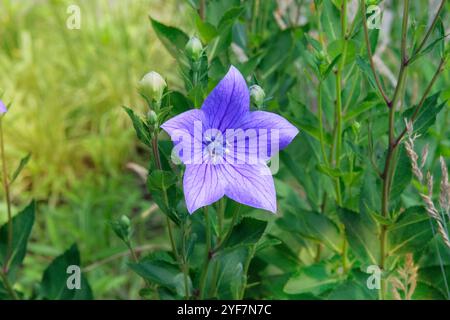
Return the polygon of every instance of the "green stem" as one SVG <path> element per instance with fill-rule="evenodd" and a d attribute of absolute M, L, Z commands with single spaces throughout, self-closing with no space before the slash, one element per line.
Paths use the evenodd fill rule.
<path fill-rule="evenodd" d="M 377 86 L 378 90 L 382 96 L 386 104 L 388 105 L 390 104 L 389 99 L 385 93 L 381 84 L 380 80 L 376 71 L 375 65 L 373 60 L 373 56 L 372 49 L 370 43 L 367 24 L 366 17 L 366 9 L 365 0 L 361 0 L 361 6 L 360 4 L 363 22 L 364 36 L 364 37 L 371 69 Z"/>
<path fill-rule="evenodd" d="M 166 218 L 166 222 L 168 230 L 169 237 L 171 245 L 172 251 L 173 252 L 176 259 L 179 259 L 178 249 L 177 248 L 174 237 L 173 230 L 170 219 L 167 215 Z"/>
<path fill-rule="evenodd" d="M 423 47 L 426 43 L 432 32 L 438 20 L 438 18 L 443 8 L 444 8 L 445 0 L 442 0 L 438 9 L 430 26 L 425 35 L 423 39 L 419 45 L 414 51 L 412 55 L 413 57 L 418 54 L 419 54 Z"/>
<path fill-rule="evenodd" d="M 318 90 L 318 94 L 317 92 L 318 98 L 318 102 L 317 102 L 319 125 L 319 137 L 323 159 L 327 167 L 328 166 L 329 166 L 328 158 L 326 152 L 324 137 L 323 124 L 323 120 L 322 99 L 322 95 L 321 91 L 322 85 L 322 81 L 319 81 Z"/>
<path fill-rule="evenodd" d="M 224 201 L 226 200 L 223 198 L 219 200 L 218 207 L 217 215 L 218 225 L 219 242 L 222 237 L 223 225 L 224 213 L 225 205 Z"/>
<path fill-rule="evenodd" d="M 6 274 L 8 270 L 9 260 L 12 254 L 13 232 L 13 227 L 12 216 L 11 203 L 10 188 L 8 180 L 7 166 L 6 162 L 5 153 L 4 143 L 3 124 L 3 118 L 0 118 L 0 150 L 2 163 L 3 185 L 5 193 L 6 199 L 8 226 L 7 248 L 7 252 L 4 263 L 3 270 Z"/>
<path fill-rule="evenodd" d="M 17 294 L 13 288 L 7 276 L 4 272 L 0 272 L 0 276 L 4 285 L 6 290 L 7 290 L 9 296 L 10 296 L 12 300 L 19 300 L 19 298 Z"/>
<path fill-rule="evenodd" d="M 216 252 L 221 249 L 221 248 L 226 242 L 231 235 L 234 227 L 239 217 L 240 210 L 241 206 L 239 203 L 233 213 L 232 217 L 232 221 L 231 221 L 228 229 L 226 234 L 225 235 L 221 240 L 217 246 L 215 247 L 214 252 Z"/>
<path fill-rule="evenodd" d="M 253 245 L 249 248 L 249 252 L 243 269 L 244 275 L 244 281 L 242 285 L 239 297 L 240 300 L 243 300 L 245 296 L 245 292 L 247 287 L 248 279 L 248 275 L 249 267 L 255 253 L 256 247 L 256 245 Z"/>
<path fill-rule="evenodd" d="M 205 20 L 206 12 L 206 0 L 200 0 L 199 10 L 199 14 L 200 18 L 204 21 Z"/>
<path fill-rule="evenodd" d="M 406 41 L 408 20 L 409 0 L 404 1 L 402 28 L 401 49 L 401 64 L 398 79 L 393 98 L 388 104 L 389 110 L 389 129 L 388 127 L 389 143 L 385 163 L 384 170 L 382 174 L 382 188 L 381 211 L 383 217 L 385 218 L 389 217 L 390 190 L 395 166 L 393 164 L 396 158 L 397 150 L 395 143 L 395 118 L 396 106 L 406 78 L 407 57 L 406 56 Z M 380 232 L 380 257 L 379 266 L 384 273 L 386 259 L 387 227 L 383 225 Z M 385 299 L 387 283 L 382 276 L 381 283 L 381 290 L 380 295 L 381 299 Z"/>
<path fill-rule="evenodd" d="M 183 223 L 182 232 L 182 256 L 181 258 L 182 262 L 182 266 L 184 278 L 185 294 L 185 300 L 189 300 L 190 296 L 189 287 L 189 280 L 188 282 L 189 274 L 189 265 L 187 260 L 186 243 L 186 227 L 185 223 Z"/>
<path fill-rule="evenodd" d="M 253 0 L 252 12 L 251 25 L 251 31 L 254 35 L 256 33 L 257 23 L 258 14 L 260 5 L 260 0 Z"/>
<path fill-rule="evenodd" d="M 337 68 L 335 80 L 336 92 L 336 101 L 334 138 L 335 144 L 335 154 L 334 158 L 335 164 L 335 168 L 340 169 L 342 142 L 342 72 L 344 68 L 346 59 L 348 44 L 347 21 L 347 0 L 343 0 L 341 7 L 341 29 L 342 37 L 344 42 L 342 54 L 340 62 Z M 344 272 L 346 272 L 347 266 L 347 242 L 345 229 L 344 227 L 342 234 L 343 239 L 342 258 L 342 267 Z M 335 179 L 336 200 L 338 206 L 342 207 L 342 199 L 340 178 L 339 177 Z"/>
<path fill-rule="evenodd" d="M 184 246 L 185 231 L 183 226 L 183 254 L 181 257 L 179 254 L 174 237 L 174 234 L 170 218 L 166 215 L 166 222 L 170 241 L 172 250 L 173 253 L 180 266 L 184 276 L 185 290 L 186 299 L 189 299 L 189 289 L 188 285 L 189 269 L 186 259 L 185 251 Z M 157 135 L 155 132 L 155 136 L 152 140 L 152 148 L 156 166 L 158 170 L 162 170 L 161 160 L 160 157 L 158 145 Z M 168 207 L 168 199 L 166 191 L 163 191 L 165 206 Z"/>
<path fill-rule="evenodd" d="M 423 94 L 421 99 L 417 105 L 409 121 L 413 123 L 416 119 L 420 111 L 423 106 L 426 99 L 437 79 L 444 69 L 444 66 L 446 62 L 445 58 L 441 59 L 440 63 L 432 79 L 425 90 L 424 94 Z M 400 142 L 406 133 L 407 131 L 406 127 L 405 127 L 395 142 L 395 146 L 397 146 Z"/>
<path fill-rule="evenodd" d="M 204 298 L 206 282 L 210 262 L 211 258 L 211 228 L 208 210 L 208 207 L 204 207 L 205 228 L 206 232 L 206 240 L 205 260 L 200 280 L 200 294 L 199 292 L 200 300 Z"/>

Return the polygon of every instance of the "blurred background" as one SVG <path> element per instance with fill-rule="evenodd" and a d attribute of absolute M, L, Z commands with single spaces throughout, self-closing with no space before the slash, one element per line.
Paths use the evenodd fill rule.
<path fill-rule="evenodd" d="M 138 175 L 126 168 L 131 163 L 145 165 L 149 156 L 140 148 L 129 120 L 121 106 L 128 106 L 140 111 L 146 108 L 137 94 L 136 84 L 147 71 L 154 70 L 166 76 L 172 87 L 176 87 L 178 80 L 172 59 L 164 50 L 154 34 L 148 19 L 149 15 L 167 24 L 174 24 L 185 29 L 182 12 L 189 7 L 179 1 L 151 0 L 95 0 L 60 1 L 32 0 L 23 1 L 1 0 L 0 8 L 0 91 L 6 104 L 11 102 L 11 108 L 4 120 L 7 161 L 11 171 L 26 154 L 31 153 L 32 158 L 11 191 L 15 213 L 34 197 L 38 202 L 37 223 L 34 227 L 21 282 L 24 289 L 39 280 L 44 269 L 53 258 L 67 249 L 72 243 L 77 242 L 81 252 L 82 260 L 96 298 L 137 298 L 142 281 L 126 267 L 128 251 L 112 232 L 108 221 L 123 214 L 131 215 L 137 223 L 134 236 L 138 250 L 147 251 L 160 244 L 159 238 L 164 230 L 158 218 L 148 219 L 152 212 L 146 197 L 146 189 Z M 65 24 L 70 14 L 66 11 L 73 3 L 81 8 L 81 30 L 69 30 Z M 6 221 L 4 196 L 1 190 L 0 225 Z M 142 247 L 146 243 L 153 244 Z"/>

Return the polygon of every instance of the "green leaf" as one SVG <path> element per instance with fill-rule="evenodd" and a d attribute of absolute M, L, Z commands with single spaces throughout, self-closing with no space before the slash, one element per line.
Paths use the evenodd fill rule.
<path fill-rule="evenodd" d="M 230 27 L 239 16 L 245 11 L 245 7 L 241 6 L 237 7 L 232 8 L 225 12 L 220 21 L 217 30 L 220 32 L 226 28 Z"/>
<path fill-rule="evenodd" d="M 338 54 L 331 62 L 327 67 L 325 70 L 322 74 L 322 80 L 326 79 L 329 74 L 332 70 L 335 65 L 339 62 L 341 57 L 342 57 L 342 54 Z"/>
<path fill-rule="evenodd" d="M 347 48 L 346 53 L 344 58 L 343 53 L 346 40 L 339 39 L 341 40 L 338 40 L 334 41 L 328 45 L 328 52 L 334 61 L 337 57 L 342 56 L 342 59 L 345 59 L 345 61 L 343 61 L 344 65 L 347 65 L 355 61 L 356 55 L 356 46 L 355 41 L 351 40 L 347 40 Z"/>
<path fill-rule="evenodd" d="M 418 206 L 409 208 L 400 215 L 396 222 L 388 231 L 390 254 L 401 254 L 411 252 L 420 252 L 432 239 L 433 235 L 430 224 L 429 217 L 426 212 L 425 208 Z"/>
<path fill-rule="evenodd" d="M 237 247 L 235 249 L 226 251 L 222 254 L 215 257 L 212 263 L 218 267 L 218 276 L 216 285 L 217 289 L 217 295 L 213 297 L 220 299 L 239 299 L 239 294 L 243 284 L 245 275 L 243 266 L 248 256 L 248 252 L 247 248 Z M 209 268 L 208 279 L 205 292 L 209 290 L 213 280 L 213 268 Z"/>
<path fill-rule="evenodd" d="M 364 264 L 377 264 L 380 256 L 379 249 L 379 242 L 376 225 L 370 218 L 370 217 L 341 207 L 338 211 L 341 221 L 345 226 L 346 235 L 350 246 L 356 257 Z"/>
<path fill-rule="evenodd" d="M 138 138 L 141 142 L 150 147 L 151 147 L 151 136 L 150 131 L 146 123 L 139 116 L 135 114 L 133 110 L 127 107 L 123 107 L 124 109 L 127 113 L 132 121 L 135 130 Z"/>
<path fill-rule="evenodd" d="M 164 287 L 174 292 L 184 292 L 184 281 L 180 281 L 180 275 L 179 277 L 180 270 L 173 260 L 165 252 L 160 254 L 153 254 L 143 259 L 137 263 L 130 263 L 129 265 L 131 269 L 146 280 Z"/>
<path fill-rule="evenodd" d="M 256 244 L 260 240 L 264 233 L 267 226 L 267 221 L 258 220 L 253 218 L 245 217 L 234 227 L 232 232 L 230 236 L 224 245 L 225 248 L 233 248 L 241 246 L 247 246 Z"/>
<path fill-rule="evenodd" d="M 440 91 L 425 99 L 422 107 L 416 118 L 414 122 L 414 133 L 423 134 L 435 123 L 437 115 L 443 108 L 446 104 L 446 100 L 440 104 L 438 104 L 438 100 L 440 95 Z M 401 118 L 404 126 L 404 119 L 410 119 L 416 108 L 416 106 L 406 109 Z"/>
<path fill-rule="evenodd" d="M 34 223 L 35 215 L 35 203 L 33 200 L 25 209 L 15 216 L 12 220 L 13 231 L 12 244 L 11 248 L 12 248 L 11 254 L 8 261 L 8 270 L 14 270 L 20 266 L 26 254 L 27 244 Z M 6 222 L 0 229 L 0 265 L 4 266 L 8 251 L 8 225 Z"/>
<path fill-rule="evenodd" d="M 378 290 L 371 290 L 367 287 L 366 283 L 370 275 L 359 270 L 352 270 L 348 279 L 334 288 L 333 289 L 326 298 L 329 300 L 374 300 L 378 298 Z"/>
<path fill-rule="evenodd" d="M 209 43 L 213 38 L 217 36 L 217 29 L 211 24 L 207 22 L 205 22 L 197 15 L 195 19 L 196 27 L 199 33 L 200 39 L 201 39 L 203 43 Z"/>
<path fill-rule="evenodd" d="M 324 32 L 330 40 L 330 42 L 337 39 L 341 38 L 341 28 L 335 26 L 340 26 L 340 14 L 338 9 L 333 5 L 331 1 L 323 1 L 321 6 L 323 6 L 320 17 Z"/>
<path fill-rule="evenodd" d="M 277 220 L 277 224 L 283 229 L 294 233 L 298 233 L 307 238 L 321 242 L 334 251 L 339 252 L 341 247 L 341 237 L 338 228 L 334 222 L 323 214 L 297 209 L 296 214 L 287 211 L 281 218 Z"/>
<path fill-rule="evenodd" d="M 21 159 L 21 160 L 18 167 L 17 168 L 14 172 L 10 180 L 9 184 L 12 184 L 16 179 L 19 175 L 23 169 L 28 163 L 31 157 L 31 153 L 28 154 L 28 155 Z"/>
<path fill-rule="evenodd" d="M 374 75 L 371 68 L 369 63 L 360 56 L 357 56 L 356 59 L 356 64 L 367 78 L 371 87 L 377 91 L 378 93 L 378 91 Z"/>
<path fill-rule="evenodd" d="M 177 177 L 176 176 L 173 172 L 169 171 L 158 170 L 154 170 L 149 174 L 147 182 L 148 187 L 150 191 L 161 190 L 166 191 L 164 190 L 168 190 L 171 186 L 175 184 L 176 182 Z"/>
<path fill-rule="evenodd" d="M 174 58 L 178 58 L 179 54 L 183 51 L 189 38 L 185 33 L 177 28 L 173 27 L 167 26 L 150 17 L 151 24 L 157 35 L 160 40 L 169 52 Z"/>
<path fill-rule="evenodd" d="M 337 168 L 332 168 L 323 164 L 317 164 L 316 166 L 317 170 L 323 173 L 332 178 L 337 178 L 342 176 L 342 172 Z"/>
<path fill-rule="evenodd" d="M 362 182 L 360 193 L 359 211 L 364 215 L 367 216 L 372 212 L 375 213 L 380 212 L 380 203 L 381 201 L 379 193 L 380 187 L 376 174 L 369 169 L 366 169 Z"/>
<path fill-rule="evenodd" d="M 381 108 L 384 106 L 384 102 L 379 98 L 379 96 L 372 92 L 370 92 L 365 98 L 354 107 L 353 106 L 349 107 L 352 108 L 345 114 L 344 119 L 345 122 L 348 122 L 354 118 L 355 118 L 361 114 L 366 112 L 372 109 L 376 109 Z"/>
<path fill-rule="evenodd" d="M 42 298 L 52 300 L 89 300 L 93 299 L 92 291 L 86 278 L 81 273 L 77 275 L 76 271 L 72 272 L 68 267 L 73 266 L 79 268 L 81 267 L 80 255 L 76 244 L 74 244 L 64 253 L 54 259 L 44 272 L 40 288 L 40 294 Z M 80 276 L 80 288 L 69 289 L 68 285 L 71 277 L 76 277 Z"/>
<path fill-rule="evenodd" d="M 405 149 L 403 145 L 402 145 L 399 151 L 398 159 L 396 168 L 390 193 L 390 199 L 399 199 L 400 196 L 410 184 L 412 178 L 412 174 L 411 169 L 410 160 Z"/>
<path fill-rule="evenodd" d="M 311 293 L 315 295 L 319 295 L 325 291 L 330 289 L 340 280 L 337 276 L 332 274 L 330 270 L 324 263 L 320 263 L 303 268 L 301 271 L 291 277 L 286 284 L 284 288 L 284 292 L 290 294 L 294 294 Z"/>
<path fill-rule="evenodd" d="M 177 205 L 178 197 L 177 190 L 175 184 L 177 179 L 176 174 L 170 171 L 154 170 L 149 175 L 147 181 L 147 185 L 148 189 L 152 196 L 153 200 L 157 203 L 159 207 L 174 223 L 178 225 L 180 223 L 180 219 L 175 209 Z"/>

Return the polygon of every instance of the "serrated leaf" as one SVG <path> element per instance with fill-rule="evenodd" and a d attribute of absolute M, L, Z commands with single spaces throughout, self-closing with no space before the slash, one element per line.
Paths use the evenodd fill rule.
<path fill-rule="evenodd" d="M 425 99 L 421 109 L 416 118 L 414 122 L 414 133 L 422 134 L 426 132 L 435 122 L 437 116 L 446 104 L 446 101 L 439 104 L 438 101 L 440 95 L 440 91 Z M 404 119 L 409 120 L 414 112 L 417 106 L 413 106 L 405 111 L 402 115 L 401 120 L 404 125 Z"/>
<path fill-rule="evenodd" d="M 151 172 L 150 173 L 148 177 L 147 184 L 150 191 L 159 190 L 166 190 L 176 183 L 177 176 L 172 172 L 171 171 L 155 170 Z"/>
<path fill-rule="evenodd" d="M 339 252 L 341 247 L 341 237 L 338 228 L 334 222 L 323 214 L 298 209 L 296 213 L 286 212 L 283 217 L 278 220 L 277 224 L 284 230 L 295 233 L 298 233 L 304 237 L 318 241 L 320 241 L 325 245 L 334 251 Z"/>
<path fill-rule="evenodd" d="M 286 284 L 284 288 L 284 292 L 290 294 L 294 294 L 311 293 L 315 295 L 318 295 L 331 288 L 340 280 L 336 275 L 332 275 L 330 271 L 324 263 L 321 263 L 310 266 L 304 268 L 296 274 L 291 277 Z"/>
<path fill-rule="evenodd" d="M 377 264 L 380 256 L 379 249 L 379 242 L 376 225 L 369 217 L 353 211 L 343 208 L 339 208 L 338 213 L 341 221 L 345 226 L 346 235 L 350 246 L 353 252 L 362 263 Z"/>
<path fill-rule="evenodd" d="M 409 208 L 401 214 L 393 226 L 388 231 L 390 254 L 399 254 L 411 252 L 420 252 L 431 240 L 433 236 L 429 219 L 429 217 L 426 212 L 425 208 L 418 206 Z"/>
<path fill-rule="evenodd" d="M 253 218 L 245 217 L 234 227 L 232 232 L 230 236 L 227 240 L 224 245 L 225 248 L 234 248 L 240 246 L 247 246 L 256 244 L 260 240 L 264 233 L 267 226 L 267 221 L 258 220 Z"/>

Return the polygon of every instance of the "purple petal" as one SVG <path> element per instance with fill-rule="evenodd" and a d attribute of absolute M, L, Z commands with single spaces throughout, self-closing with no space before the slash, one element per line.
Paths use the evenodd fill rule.
<path fill-rule="evenodd" d="M 248 87 L 242 75 L 235 67 L 231 66 L 227 74 L 207 97 L 204 102 L 202 108 L 209 122 L 209 127 L 223 131 L 230 128 L 236 128 L 238 123 L 249 111 L 250 99 Z"/>
<path fill-rule="evenodd" d="M 266 156 L 267 155 L 269 159 L 273 154 L 289 145 L 297 134 L 299 133 L 299 130 L 288 121 L 279 115 L 270 112 L 261 111 L 257 111 L 247 114 L 238 125 L 244 130 L 253 129 L 258 132 L 258 152 L 262 152 L 263 150 L 267 150 Z"/>
<path fill-rule="evenodd" d="M 194 136 L 194 124 L 196 121 L 205 122 L 205 116 L 203 111 L 198 109 L 193 109 L 195 110 L 190 110 L 182 113 L 170 119 L 161 125 L 162 130 L 163 129 L 171 136 L 178 130 L 184 130 L 193 136 Z"/>
<path fill-rule="evenodd" d="M 183 186 L 187 208 L 190 214 L 191 214 L 199 208 L 205 206 L 210 205 L 224 196 L 224 181 L 220 176 L 220 172 L 217 166 L 206 164 L 199 165 L 186 165 L 183 181 Z"/>
<path fill-rule="evenodd" d="M 221 175 L 227 184 L 225 188 L 225 195 L 238 202 L 246 205 L 270 211 L 276 213 L 277 208 L 276 199 L 276 195 L 273 178 L 269 169 L 265 163 L 259 163 L 261 164 L 251 165 L 246 164 L 240 165 L 232 165 L 228 164 L 220 165 Z"/>
<path fill-rule="evenodd" d="M 1 99 L 0 102 L 0 114 L 3 114 L 7 112 L 7 109 L 5 105 Z"/>
<path fill-rule="evenodd" d="M 184 164 L 189 164 L 200 157 L 202 153 L 202 137 L 204 129 L 205 116 L 202 110 L 196 109 L 194 110 L 187 111 L 175 117 L 170 119 L 160 126 L 160 127 L 168 133 L 175 145 L 174 151 Z"/>

